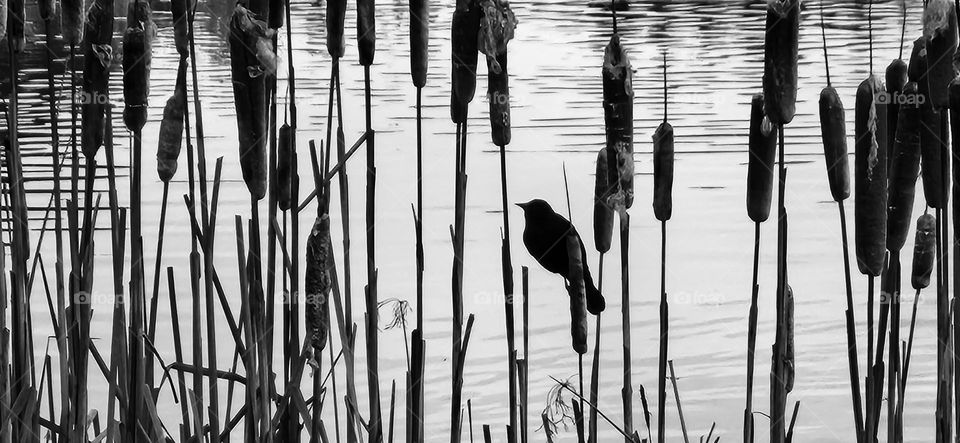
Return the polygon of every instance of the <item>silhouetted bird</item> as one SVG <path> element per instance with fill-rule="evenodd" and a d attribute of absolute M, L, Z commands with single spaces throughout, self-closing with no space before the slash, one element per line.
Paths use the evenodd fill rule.
<path fill-rule="evenodd" d="M 577 237 L 579 243 L 583 266 L 583 275 L 586 292 L 587 309 L 593 314 L 598 314 L 605 309 L 605 300 L 595 285 L 587 265 L 585 249 L 582 241 L 574 226 L 566 219 L 554 211 L 548 203 L 540 199 L 535 199 L 525 203 L 516 204 L 524 210 L 525 222 L 523 241 L 529 253 L 547 270 L 560 275 L 569 280 L 568 258 L 566 235 L 571 234 Z"/>

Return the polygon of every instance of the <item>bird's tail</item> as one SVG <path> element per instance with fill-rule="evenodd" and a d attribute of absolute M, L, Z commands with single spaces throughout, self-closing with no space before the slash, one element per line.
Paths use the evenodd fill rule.
<path fill-rule="evenodd" d="M 596 287 L 589 272 L 584 272 L 584 280 L 586 291 L 586 296 L 587 308 L 590 313 L 596 315 L 600 314 L 605 308 L 605 300 L 603 296 Z"/>

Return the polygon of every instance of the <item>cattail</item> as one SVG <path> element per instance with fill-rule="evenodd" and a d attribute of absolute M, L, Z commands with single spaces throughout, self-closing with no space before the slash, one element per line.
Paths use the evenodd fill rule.
<path fill-rule="evenodd" d="M 81 146 L 83 154 L 88 158 L 94 158 L 104 140 L 106 98 L 108 97 L 109 71 L 113 58 L 112 38 L 114 13 L 112 0 L 96 0 L 89 10 L 89 16 L 86 23 L 84 48 L 83 92 L 86 97 L 81 110 L 84 129 L 81 133 Z"/>
<path fill-rule="evenodd" d="M 918 217 L 916 224 L 917 228 L 915 240 L 912 269 L 911 282 L 914 289 L 919 290 L 929 286 L 931 274 L 934 266 L 935 258 L 935 246 L 936 238 L 935 231 L 937 222 L 934 216 L 928 213 Z"/>
<path fill-rule="evenodd" d="M 283 26 L 285 16 L 284 13 L 284 4 L 285 0 L 267 0 L 267 5 L 268 9 L 267 16 L 267 20 L 269 28 L 276 30 Z"/>
<path fill-rule="evenodd" d="M 186 58 L 189 53 L 189 41 L 188 18 L 187 14 L 190 7 L 191 0 L 172 0 L 170 5 L 174 31 L 174 40 L 176 49 L 181 59 Z"/>
<path fill-rule="evenodd" d="M 626 208 L 631 208 L 634 196 L 633 104 L 632 72 L 628 55 L 625 49 L 621 44 L 619 34 L 614 34 L 605 49 L 602 71 L 603 100 L 606 140 L 606 147 L 616 160 L 620 196 L 617 200 Z"/>
<path fill-rule="evenodd" d="M 357 30 L 359 54 L 359 63 L 364 66 L 369 66 L 373 63 L 375 51 L 376 36 L 375 23 L 375 0 L 357 0 Z"/>
<path fill-rule="evenodd" d="M 429 10 L 427 0 L 410 0 L 409 4 L 410 24 L 410 52 L 411 74 L 414 86 L 418 88 L 424 88 L 426 81 L 429 55 L 428 51 L 429 35 Z"/>
<path fill-rule="evenodd" d="M 292 178 L 291 163 L 291 158 L 293 154 L 292 139 L 292 129 L 286 122 L 278 129 L 277 152 L 277 200 L 279 208 L 284 211 L 289 210 L 291 206 Z"/>
<path fill-rule="evenodd" d="M 511 140 L 510 121 L 509 82 L 507 67 L 507 44 L 513 37 L 517 21 L 506 0 L 483 0 L 481 4 L 482 16 L 479 36 L 479 48 L 486 56 L 488 68 L 488 88 L 489 116 L 491 124 L 491 134 L 494 144 L 498 146 L 506 146 Z"/>
<path fill-rule="evenodd" d="M 9 0 L 0 0 L 0 37 L 6 36 L 7 30 L 8 18 Z"/>
<path fill-rule="evenodd" d="M 11 43 L 14 52 L 18 53 L 22 51 L 25 45 L 24 24 L 26 19 L 25 10 L 25 4 L 24 0 L 7 0 L 9 10 L 8 11 L 7 37 Z"/>
<path fill-rule="evenodd" d="M 857 261 L 860 272 L 866 275 L 879 276 L 882 270 L 886 246 L 887 189 L 886 158 L 887 154 L 884 146 L 878 143 L 878 117 L 874 100 L 878 91 L 882 91 L 882 85 L 878 77 L 870 76 L 858 86 L 855 109 L 855 132 L 856 136 L 855 153 L 855 237 Z"/>
<path fill-rule="evenodd" d="M 79 45 L 83 37 L 84 25 L 84 0 L 61 0 L 61 32 L 66 43 L 73 47 Z M 0 9 L 2 12 L 2 25 L 5 29 L 7 18 L 6 9 L 7 0 L 3 0 Z"/>
<path fill-rule="evenodd" d="M 305 312 L 308 337 L 316 355 L 324 349 L 329 329 L 329 311 L 328 298 L 332 286 L 331 271 L 332 248 L 331 244 L 329 219 L 328 215 L 322 214 L 316 221 L 307 240 L 306 253 L 305 290 L 307 295 Z"/>
<path fill-rule="evenodd" d="M 904 89 L 908 81 L 907 72 L 908 67 L 904 61 L 900 59 L 894 59 L 887 67 L 885 73 L 885 85 L 888 99 L 885 104 L 886 110 L 886 138 L 888 145 L 888 151 L 892 154 L 896 141 L 896 136 L 899 117 L 899 112 L 900 106 L 898 97 L 904 96 Z M 893 158 L 891 154 L 888 158 L 887 168 L 890 168 Z"/>
<path fill-rule="evenodd" d="M 182 59 L 179 64 L 177 80 L 173 95 L 168 99 L 164 108 L 158 139 L 157 164 L 159 178 L 165 183 L 169 182 L 176 173 L 178 165 L 178 158 L 181 150 L 186 106 L 186 62 Z"/>
<path fill-rule="evenodd" d="M 602 148 L 599 152 L 596 167 L 596 175 L 593 218 L 595 247 L 602 254 L 608 252 L 611 246 L 614 217 L 614 208 L 616 204 L 608 199 L 616 194 L 617 181 L 616 170 L 616 164 L 611 161 L 616 159 L 610 156 L 607 148 Z"/>
<path fill-rule="evenodd" d="M 267 187 L 266 146 L 268 119 L 265 77 L 276 70 L 276 57 L 272 50 L 271 38 L 272 32 L 263 21 L 256 19 L 253 13 L 242 6 L 236 5 L 230 24 L 230 49 L 234 96 L 238 127 L 240 163 L 243 177 L 251 196 L 259 200 L 265 196 Z"/>
<path fill-rule="evenodd" d="M 942 179 L 941 160 L 940 115 L 933 107 L 929 88 L 927 62 L 926 40 L 922 37 L 915 40 L 908 68 L 908 75 L 909 81 L 917 83 L 919 97 L 925 97 L 924 103 L 920 103 L 919 117 L 920 121 L 920 135 L 921 171 L 922 184 L 927 205 L 934 208 L 942 208 L 944 204 Z"/>
<path fill-rule="evenodd" d="M 452 70 L 451 117 L 454 123 L 465 123 L 467 106 L 474 97 L 476 86 L 476 76 L 478 56 L 478 39 L 481 17 L 481 10 L 476 0 L 457 0 L 457 6 L 453 13 L 451 49 L 452 53 Z"/>
<path fill-rule="evenodd" d="M 39 14 L 42 21 L 49 21 L 57 18 L 56 11 L 56 0 L 39 0 L 38 3 Z"/>
<path fill-rule="evenodd" d="M 585 354 L 588 350 L 587 339 L 586 296 L 584 280 L 583 261 L 579 237 L 574 233 L 566 237 L 570 274 L 568 290 L 570 298 L 571 326 L 571 333 L 573 349 L 579 354 Z"/>
<path fill-rule="evenodd" d="M 844 201 L 850 194 L 850 185 L 844 107 L 836 90 L 829 86 L 820 91 L 819 110 L 822 140 L 824 147 L 824 156 L 826 163 L 828 181 L 833 199 L 838 202 Z"/>
<path fill-rule="evenodd" d="M 123 68 L 124 122 L 128 130 L 136 132 L 143 128 L 147 118 L 147 101 L 149 94 L 149 81 L 152 55 L 151 42 L 152 23 L 150 17 L 150 7 L 146 0 L 134 0 L 129 4 L 128 25 L 124 35 L 122 64 Z"/>
<path fill-rule="evenodd" d="M 345 0 L 328 0 L 326 7 L 326 44 L 329 55 L 333 58 L 340 58 L 344 56 L 345 45 L 344 38 L 344 24 L 347 6 Z"/>
<path fill-rule="evenodd" d="M 773 123 L 778 125 L 790 123 L 794 116 L 797 90 L 798 68 L 798 52 L 800 0 L 767 0 L 766 29 L 764 48 L 764 62 L 763 89 L 767 116 Z"/>
<path fill-rule="evenodd" d="M 900 106 L 898 119 L 896 140 L 893 146 L 891 165 L 889 173 L 889 190 L 887 232 L 887 248 L 891 251 L 899 251 L 904 245 L 909 229 L 914 201 L 916 180 L 919 174 L 920 161 L 919 108 L 914 104 L 905 104 Z M 910 82 L 903 89 L 903 95 L 908 96 L 917 96 L 917 84 Z"/>
<path fill-rule="evenodd" d="M 771 207 L 773 187 L 773 173 L 776 157 L 777 129 L 764 114 L 764 100 L 762 94 L 757 94 L 752 98 L 748 146 L 749 153 L 747 179 L 747 214 L 754 222 L 759 223 L 768 219 Z"/>
<path fill-rule="evenodd" d="M 654 186 L 653 207 L 656 218 L 661 221 L 668 221 L 672 214 L 672 190 L 674 166 L 674 134 L 672 126 L 664 120 L 658 127 L 653 136 L 653 162 Z"/>
<path fill-rule="evenodd" d="M 958 45 L 957 19 L 954 8 L 954 2 L 949 0 L 929 0 L 923 15 L 923 33 L 926 40 L 927 66 L 927 78 L 931 100 L 934 108 L 942 108 L 949 105 L 947 93 L 947 87 L 955 76 L 953 61 Z"/>

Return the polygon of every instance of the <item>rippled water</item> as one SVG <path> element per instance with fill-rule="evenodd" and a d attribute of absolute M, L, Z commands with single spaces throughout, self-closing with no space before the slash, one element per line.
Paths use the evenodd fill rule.
<path fill-rule="evenodd" d="M 659 227 L 651 211 L 651 134 L 662 117 L 661 52 L 669 56 L 669 115 L 676 132 L 676 168 L 673 218 L 669 224 L 667 281 L 671 319 L 670 356 L 675 362 L 687 426 L 695 439 L 715 423 L 724 441 L 739 440 L 744 402 L 747 316 L 750 294 L 753 225 L 745 214 L 746 138 L 750 96 L 761 90 L 764 1 L 752 1 L 635 1 L 619 14 L 619 26 L 634 66 L 637 199 L 631 214 L 631 304 L 634 381 L 646 386 L 652 402 L 656 387 L 659 275 Z M 600 71 L 604 46 L 611 35 L 610 11 L 583 1 L 513 1 L 520 23 L 510 49 L 513 140 L 507 149 L 511 201 L 544 198 L 558 209 L 566 209 L 562 168 L 566 166 L 573 220 L 585 238 L 590 238 L 594 160 L 603 142 Z M 819 90 L 825 85 L 817 2 L 807 2 L 802 17 L 798 117 L 785 129 L 788 169 L 787 208 L 791 216 L 789 266 L 796 298 L 797 380 L 791 399 L 801 402 L 796 441 L 853 441 L 843 319 L 844 303 L 839 221 L 826 184 L 816 111 Z M 382 0 L 377 5 L 377 52 L 373 72 L 373 120 L 378 134 L 377 227 L 380 298 L 414 299 L 414 228 L 409 204 L 416 200 L 414 90 L 409 77 L 407 2 Z M 424 99 L 427 388 L 427 440 L 444 442 L 449 431 L 451 224 L 453 220 L 454 125 L 449 121 L 449 29 L 453 0 L 431 4 L 431 68 Z M 465 311 L 478 317 L 466 368 L 463 398 L 472 400 L 474 426 L 489 423 L 500 434 L 506 419 L 506 354 L 498 241 L 501 227 L 498 156 L 489 138 L 485 103 L 479 98 L 471 107 L 465 261 Z M 197 40 L 208 160 L 224 158 L 216 262 L 228 293 L 238 310 L 233 214 L 249 215 L 249 199 L 239 172 L 227 49 L 221 30 L 232 3 L 218 0 L 199 5 Z M 538 268 L 514 238 L 514 266 L 530 265 L 530 420 L 536 424 L 554 376 L 562 379 L 576 375 L 577 359 L 569 344 L 569 311 L 561 279 Z M 302 141 L 324 138 L 330 62 L 324 46 L 324 7 L 295 1 L 292 9 Z M 851 130 L 855 86 L 868 75 L 867 1 L 832 1 L 825 7 L 832 80 L 845 102 Z M 176 67 L 169 12 L 158 11 L 149 125 L 145 130 L 144 212 L 147 260 L 152 263 L 162 187 L 151 170 L 162 104 L 171 92 Z M 923 294 L 905 411 L 906 441 L 932 441 L 934 432 L 935 302 Z M 33 181 L 27 185 L 38 231 L 49 196 L 46 115 L 46 69 L 42 64 L 43 45 L 36 45 L 24 73 L 25 125 Z M 619 258 L 609 253 L 603 287 L 609 305 L 602 324 L 600 408 L 620 422 L 621 359 Z M 769 361 L 774 329 L 775 224 L 763 225 L 755 408 L 767 410 Z M 186 263 L 189 228 L 181 195 L 187 191 L 183 166 L 172 187 L 163 264 L 176 267 L 178 294 L 189 294 Z M 348 143 L 363 131 L 363 77 L 356 58 L 353 2 L 347 18 L 348 47 L 342 70 Z M 881 71 L 900 52 L 900 1 L 874 4 L 875 70 Z M 363 283 L 363 160 L 350 164 L 356 306 Z M 403 387 L 405 361 L 402 332 L 386 329 L 381 336 L 382 393 L 386 402 L 392 378 Z M 111 293 L 109 237 L 103 233 L 97 246 L 98 292 Z M 110 339 L 110 296 L 95 305 L 94 336 Z M 37 349 L 44 349 L 50 328 L 46 305 L 38 300 L 34 309 Z M 861 349 L 865 349 L 865 278 L 854 280 Z M 910 2 L 906 26 L 907 44 L 920 33 L 920 2 Z M 665 411 L 672 441 L 680 438 L 677 409 L 671 394 Z M 230 365 L 230 338 L 223 327 L 219 366 Z M 118 158 L 126 165 L 128 140 L 118 121 Z M 166 389 L 160 399 L 171 423 L 177 421 L 176 409 Z M 170 331 L 169 309 L 161 302 L 159 331 Z M 172 358 L 172 343 L 160 338 L 156 347 L 169 362 Z M 181 302 L 181 325 L 191 323 L 190 303 Z M 518 236 L 524 219 L 511 207 L 511 221 Z M 602 422 L 603 442 L 616 438 L 616 430 Z M 310 208 L 301 221 L 302 239 L 310 227 Z M 768 420 L 759 413 L 756 418 L 761 437 Z M 597 253 L 588 247 L 589 262 L 596 273 Z M 100 384 L 90 394 L 102 400 L 106 389 Z M 308 162 L 302 161 L 301 176 L 310 177 Z M 575 439 L 571 428 L 560 441 Z"/>

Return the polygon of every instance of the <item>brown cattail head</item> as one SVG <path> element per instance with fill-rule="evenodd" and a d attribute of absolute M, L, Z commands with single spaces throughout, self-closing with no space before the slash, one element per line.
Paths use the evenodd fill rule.
<path fill-rule="evenodd" d="M 836 90 L 828 86 L 821 91 L 819 103 L 819 109 L 822 139 L 828 180 L 832 196 L 835 201 L 841 202 L 850 196 L 850 185 L 844 107 Z"/>
<path fill-rule="evenodd" d="M 251 196 L 258 200 L 265 196 L 267 184 L 266 142 L 268 129 L 267 95 L 265 78 L 276 70 L 276 56 L 273 52 L 271 40 L 274 31 L 269 29 L 263 21 L 256 18 L 253 12 L 237 4 L 230 22 L 230 51 L 234 98 L 238 125 L 240 165 L 243 177 Z"/>
<path fill-rule="evenodd" d="M 0 37 L 6 36 L 7 32 L 8 19 L 9 7 L 9 0 L 0 0 Z"/>
<path fill-rule="evenodd" d="M 885 85 L 887 94 L 885 97 L 889 98 L 884 105 L 886 108 L 886 138 L 888 145 L 888 151 L 892 154 L 896 138 L 897 128 L 897 123 L 899 119 L 899 111 L 901 98 L 906 96 L 902 93 L 908 81 L 907 70 L 907 65 L 902 59 L 894 59 L 887 67 L 885 73 Z M 889 155 L 887 167 L 889 168 L 891 164 L 893 156 Z"/>
<path fill-rule="evenodd" d="M 481 8 L 476 0 L 458 0 L 456 8 L 453 13 L 451 49 L 452 53 L 452 65 L 451 118 L 456 123 L 465 123 L 467 105 L 473 100 L 476 88 L 476 76 L 478 57 L 478 40 L 481 18 Z"/>
<path fill-rule="evenodd" d="M 856 254 L 860 272 L 866 275 L 879 276 L 882 270 L 886 247 L 887 197 L 887 176 L 886 159 L 887 153 L 884 145 L 878 141 L 879 121 L 875 99 L 878 92 L 883 92 L 883 85 L 878 77 L 870 76 L 858 86 L 855 108 L 855 232 Z"/>
<path fill-rule="evenodd" d="M 674 170 L 674 133 L 672 125 L 665 121 L 658 126 L 653 136 L 653 164 L 654 184 L 653 207 L 656 218 L 661 221 L 666 221 L 670 219 L 672 214 L 672 189 Z"/>
<path fill-rule="evenodd" d="M 94 158 L 103 142 L 106 123 L 105 119 L 106 107 L 109 100 L 109 72 L 113 59 L 113 49 L 112 44 L 114 13 L 113 0 L 96 0 L 89 9 L 85 32 L 85 39 L 83 43 L 84 59 L 83 81 L 82 88 L 84 99 L 81 110 L 84 129 L 81 133 L 81 148 L 86 158 Z"/>
<path fill-rule="evenodd" d="M 600 254 L 608 252 L 611 246 L 614 218 L 614 214 L 617 203 L 609 200 L 617 194 L 618 179 L 616 172 L 615 156 L 611 156 L 606 148 L 602 148 L 599 152 L 597 160 L 593 218 L 595 247 Z"/>
<path fill-rule="evenodd" d="M 8 5 L 8 14 L 7 31 L 6 36 L 10 41 L 13 51 L 18 53 L 23 50 L 25 43 L 24 24 L 26 20 L 25 8 L 25 4 L 24 0 L 6 0 Z"/>
<path fill-rule="evenodd" d="M 333 58 L 340 58 L 344 56 L 345 47 L 344 34 L 344 24 L 347 6 L 346 0 L 328 0 L 326 6 L 326 44 L 329 55 Z"/>
<path fill-rule="evenodd" d="M 150 7 L 148 2 L 144 0 L 134 0 L 129 4 L 128 25 L 123 38 L 123 51 L 122 64 L 123 68 L 124 122 L 129 131 L 140 131 L 146 122 L 148 106 L 149 84 L 152 55 L 152 42 L 153 24 L 150 17 Z"/>
<path fill-rule="evenodd" d="M 947 87 L 955 76 L 953 61 L 958 45 L 957 19 L 954 7 L 954 2 L 949 0 L 930 0 L 927 4 L 923 17 L 924 38 L 926 39 L 927 64 L 927 78 L 931 100 L 934 108 L 942 108 L 948 106 Z"/>
<path fill-rule="evenodd" d="M 584 280 L 584 269 L 581 251 L 580 239 L 574 232 L 565 237 L 568 254 L 568 265 L 570 270 L 568 292 L 570 299 L 572 348 L 579 354 L 584 354 L 588 351 L 587 338 L 586 301 L 586 288 Z"/>
<path fill-rule="evenodd" d="M 773 188 L 773 172 L 775 165 L 777 144 L 777 129 L 764 114 L 764 100 L 762 94 L 755 94 L 752 99 L 748 145 L 749 156 L 748 163 L 746 200 L 748 216 L 756 223 L 760 223 L 768 219 L 771 207 Z"/>
<path fill-rule="evenodd" d="M 619 34 L 614 34 L 605 49 L 602 71 L 604 116 L 605 122 L 606 148 L 616 158 L 617 170 L 619 178 L 619 191 L 622 195 L 622 206 L 628 209 L 632 206 L 634 195 L 633 105 L 634 92 L 632 86 L 632 72 L 629 58 L 625 49 L 621 44 Z"/>
<path fill-rule="evenodd" d="M 332 286 L 332 244 L 330 238 L 330 224 L 328 215 L 322 214 L 315 222 L 307 241 L 306 252 L 305 290 L 306 294 L 306 304 L 305 308 L 307 333 L 314 352 L 318 353 L 324 349 L 329 331 L 329 296 Z"/>
<path fill-rule="evenodd" d="M 930 279 L 935 260 L 936 234 L 936 220 L 934 216 L 928 213 L 921 216 L 917 219 L 916 225 L 917 227 L 913 257 L 912 272 L 911 279 L 912 287 L 917 290 L 925 288 L 930 285 Z"/>
<path fill-rule="evenodd" d="M 506 0 L 481 0 L 482 17 L 479 36 L 479 48 L 486 56 L 488 68 L 488 90 L 489 114 L 491 125 L 491 135 L 494 144 L 498 146 L 506 146 L 511 140 L 510 119 L 509 83 L 507 67 L 507 44 L 513 37 L 517 21 Z"/>
<path fill-rule="evenodd" d="M 277 152 L 277 168 L 276 172 L 277 180 L 277 199 L 278 205 L 281 210 L 285 211 L 291 208 L 292 177 L 291 162 L 293 151 L 293 132 L 291 127 L 286 122 L 278 129 Z"/>
<path fill-rule="evenodd" d="M 375 21 L 375 0 L 357 0 L 357 33 L 359 53 L 359 61 L 361 65 L 368 66 L 372 64 L 374 59 L 376 38 Z"/>
<path fill-rule="evenodd" d="M 915 186 L 919 174 L 920 162 L 920 140 L 919 131 L 920 122 L 918 105 L 914 104 L 900 104 L 897 126 L 896 140 L 893 146 L 891 165 L 889 172 L 889 188 L 887 232 L 887 248 L 891 251 L 898 251 L 902 249 L 907 237 L 911 220 L 915 194 Z M 917 83 L 910 82 L 902 90 L 904 97 L 917 97 Z"/>
<path fill-rule="evenodd" d="M 410 0 L 409 4 L 410 22 L 410 53 L 411 73 L 413 84 L 418 88 L 422 88 L 425 86 L 428 68 L 429 52 L 428 53 L 429 33 L 429 9 L 427 0 Z"/>
<path fill-rule="evenodd" d="M 919 110 L 920 120 L 921 174 L 925 200 L 928 206 L 936 208 L 942 208 L 944 204 L 942 180 L 941 153 L 940 114 L 933 108 L 928 81 L 928 56 L 926 48 L 927 42 L 924 37 L 919 37 L 914 43 L 908 67 L 908 75 L 909 81 L 917 83 L 919 97 L 924 98 Z"/>
<path fill-rule="evenodd" d="M 800 18 L 800 0 L 767 0 L 766 29 L 764 48 L 764 63 L 763 88 L 767 115 L 774 124 L 788 124 L 794 116 L 797 91 L 799 22 Z"/>
<path fill-rule="evenodd" d="M 181 151 L 186 107 L 186 71 L 187 65 L 185 59 L 181 59 L 178 69 L 177 81 L 173 95 L 167 100 L 163 113 L 158 140 L 157 165 L 159 178 L 165 183 L 169 182 L 176 173 L 178 165 L 178 158 Z"/>
<path fill-rule="evenodd" d="M 84 0 L 61 0 L 61 32 L 67 44 L 74 47 L 78 46 L 83 38 L 84 24 Z M 5 30 L 6 20 L 6 0 L 1 3 L 3 3 L 3 25 Z"/>
<path fill-rule="evenodd" d="M 192 6 L 193 0 L 172 0 L 170 5 L 174 31 L 174 41 L 176 49 L 180 58 L 186 58 L 189 53 L 189 38 L 188 11 Z"/>
<path fill-rule="evenodd" d="M 39 13 L 41 20 L 46 22 L 53 20 L 57 17 L 56 0 L 39 0 L 38 5 Z"/>
<path fill-rule="evenodd" d="M 285 0 L 266 0 L 268 4 L 267 20 L 269 28 L 276 30 L 283 26 L 285 16 L 284 11 L 284 6 Z"/>

